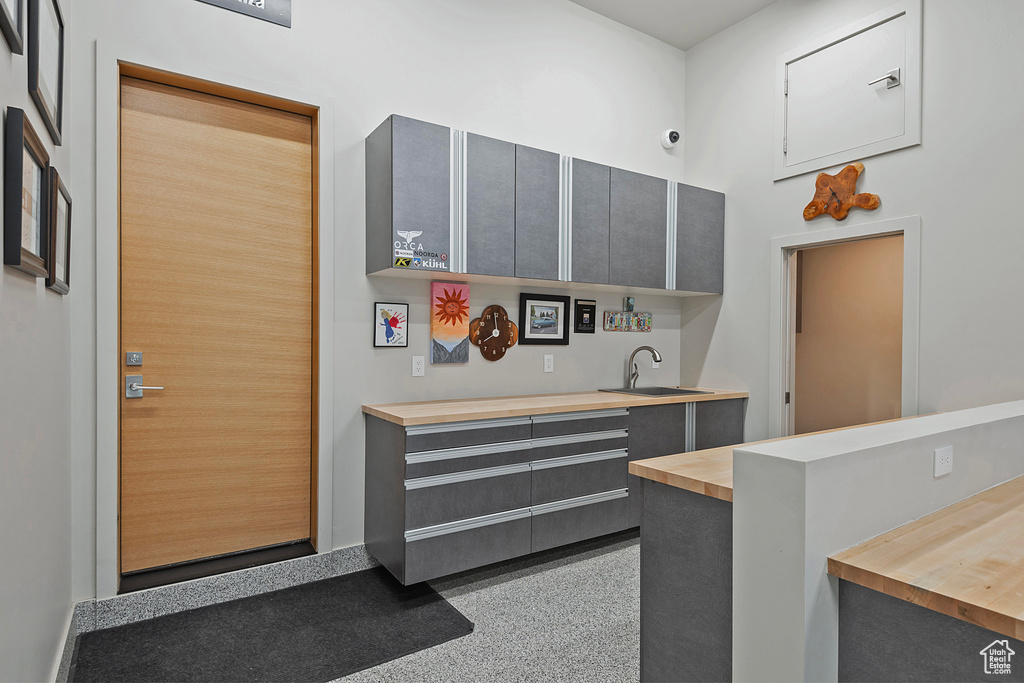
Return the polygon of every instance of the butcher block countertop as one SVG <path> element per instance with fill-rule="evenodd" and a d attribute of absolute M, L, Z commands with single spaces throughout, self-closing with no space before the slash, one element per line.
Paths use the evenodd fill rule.
<path fill-rule="evenodd" d="M 828 558 L 829 574 L 1016 639 L 1024 639 L 1024 477 L 1018 477 Z"/>
<path fill-rule="evenodd" d="M 655 396 L 643 396 L 599 391 L 502 397 L 365 405 L 361 406 L 364 413 L 404 426 L 550 414 L 568 412 L 636 407 L 643 406 L 743 398 L 748 398 L 748 392 L 695 388 L 696 390 L 711 392 L 706 394 Z"/>

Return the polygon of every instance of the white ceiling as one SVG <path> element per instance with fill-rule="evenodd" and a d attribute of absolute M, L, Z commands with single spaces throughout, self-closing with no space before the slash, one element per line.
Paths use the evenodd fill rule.
<path fill-rule="evenodd" d="M 776 0 L 571 0 L 577 4 L 613 20 L 681 49 L 686 50 L 713 35 L 770 5 Z"/>

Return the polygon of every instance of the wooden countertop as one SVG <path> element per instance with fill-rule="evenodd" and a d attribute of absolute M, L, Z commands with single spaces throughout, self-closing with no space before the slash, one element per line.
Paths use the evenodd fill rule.
<path fill-rule="evenodd" d="M 1016 639 L 1024 639 L 1024 477 L 1018 477 L 828 558 L 829 574 Z"/>
<path fill-rule="evenodd" d="M 404 426 L 453 422 L 581 411 L 742 398 L 748 398 L 748 392 L 698 388 L 697 390 L 712 392 L 707 394 L 677 395 L 651 397 L 599 391 L 519 396 L 363 405 L 362 412 Z"/>

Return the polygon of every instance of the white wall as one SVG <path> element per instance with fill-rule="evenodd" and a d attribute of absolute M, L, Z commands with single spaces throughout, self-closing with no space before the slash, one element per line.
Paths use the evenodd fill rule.
<path fill-rule="evenodd" d="M 827 557 L 1024 473 L 1019 445 L 1024 437 L 1024 400 L 737 449 L 734 454 L 733 625 L 733 676 L 736 681 L 836 681 L 838 674 L 838 580 L 827 575 Z M 933 478 L 933 451 L 944 446 L 953 446 L 954 467 L 949 476 Z"/>
<path fill-rule="evenodd" d="M 881 196 L 881 208 L 872 212 L 853 209 L 846 226 L 918 214 L 922 215 L 919 412 L 946 411 L 1024 397 L 1024 369 L 1017 340 L 1024 336 L 1022 309 L 1024 235 L 1011 207 L 1024 174 L 1021 164 L 1024 140 L 1019 131 L 1024 93 L 1006 85 L 1019 82 L 1024 73 L 1019 36 L 1024 32 L 1024 4 L 1014 0 L 925 0 L 923 12 L 923 145 L 863 160 L 866 168 L 858 188 Z M 750 440 L 768 436 L 769 260 L 771 238 L 835 227 L 828 217 L 805 223 L 800 214 L 812 195 L 815 172 L 772 183 L 775 56 L 889 6 L 890 0 L 782 0 L 686 52 L 685 181 L 726 192 L 725 295 L 719 299 L 685 302 L 682 313 L 682 382 L 747 389 L 750 393 L 746 437 Z"/>
<path fill-rule="evenodd" d="M 491 364 L 472 354 L 469 366 L 427 367 L 426 378 L 410 377 L 411 355 L 428 355 L 427 281 L 364 276 L 364 139 L 388 114 L 397 113 L 667 178 L 682 178 L 682 151 L 664 151 L 658 141 L 662 129 L 683 126 L 685 54 L 563 0 L 429 0 L 296 1 L 290 30 L 191 0 L 156 3 L 133 0 L 91 0 L 77 5 L 75 74 L 78 194 L 77 247 L 95 250 L 96 80 L 93 57 L 97 41 L 113 55 L 141 44 L 206 66 L 334 97 L 335 225 L 335 257 L 334 546 L 362 543 L 363 473 L 363 403 L 597 389 L 622 383 L 626 355 L 639 344 L 652 343 L 668 359 L 659 370 L 641 369 L 641 376 L 665 384 L 678 382 L 680 303 L 676 298 L 640 295 L 637 308 L 655 312 L 655 331 L 648 335 L 597 332 L 594 336 L 575 335 L 569 347 L 514 347 L 501 362 Z M 74 593 L 78 600 L 95 595 L 96 357 L 96 263 L 83 258 L 75 285 L 80 295 L 73 314 L 74 353 Z M 412 303 L 409 349 L 372 349 L 372 303 L 383 299 Z M 471 313 L 476 316 L 487 304 L 500 303 L 516 315 L 519 291 L 568 293 L 562 290 L 488 284 L 471 286 Z M 576 289 L 568 294 L 599 299 L 599 310 L 621 308 L 621 295 Z M 555 354 L 555 373 L 544 375 L 541 356 Z"/>
<path fill-rule="evenodd" d="M 45 288 L 44 278 L 34 278 L 7 267 L 0 268 L 0 519 L 0 665 L 0 680 L 40 680 L 52 677 L 71 606 L 71 536 L 69 526 L 71 506 L 69 362 L 71 311 L 75 301 L 83 296 L 75 281 L 87 256 L 78 242 L 78 189 L 72 178 L 68 115 L 65 111 L 63 145 L 55 147 L 27 90 L 28 71 L 27 44 L 24 55 L 12 55 L 0 37 L 0 99 L 5 124 L 7 106 L 23 108 L 73 197 L 73 212 L 71 292 L 65 297 Z M 71 44 L 71 21 L 63 1 L 67 46 Z M 71 108 L 71 89 L 65 85 L 65 108 Z M 65 69 L 71 69 L 74 60 L 68 55 Z"/>

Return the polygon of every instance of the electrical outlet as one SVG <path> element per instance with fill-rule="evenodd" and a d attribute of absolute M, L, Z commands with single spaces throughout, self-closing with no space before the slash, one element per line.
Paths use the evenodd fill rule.
<path fill-rule="evenodd" d="M 553 355 L 547 353 L 544 357 L 544 373 L 552 373 L 554 369 Z"/>
<path fill-rule="evenodd" d="M 658 369 L 660 366 L 660 362 L 652 360 L 651 365 L 652 369 Z"/>
<path fill-rule="evenodd" d="M 934 470 L 933 477 L 938 478 L 947 475 L 952 472 L 953 466 L 953 449 L 951 445 L 934 450 L 934 456 L 933 466 Z"/>
<path fill-rule="evenodd" d="M 425 372 L 425 356 L 412 356 L 412 376 L 416 377 L 419 376 L 424 376 Z"/>

